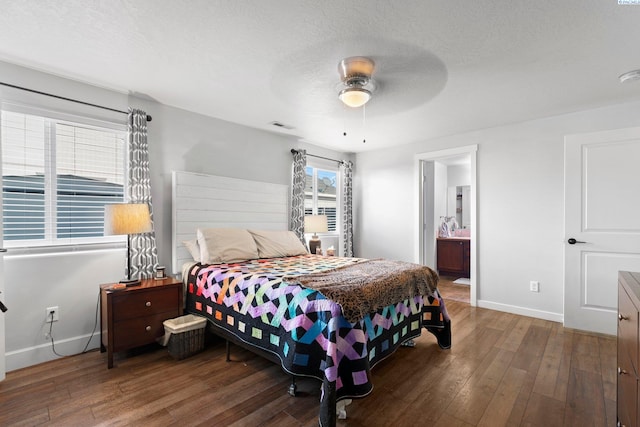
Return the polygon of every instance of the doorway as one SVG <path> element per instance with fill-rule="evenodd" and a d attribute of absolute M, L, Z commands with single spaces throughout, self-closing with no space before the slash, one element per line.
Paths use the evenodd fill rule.
<path fill-rule="evenodd" d="M 436 266 L 436 241 L 438 225 L 441 221 L 440 217 L 442 212 L 446 212 L 448 202 L 446 195 L 448 184 L 446 176 L 446 165 L 466 161 L 470 170 L 470 178 L 467 201 L 468 211 L 468 219 L 467 217 L 470 256 L 469 263 L 469 301 L 471 306 L 476 306 L 477 298 L 477 241 L 478 237 L 476 215 L 476 162 L 477 144 L 455 148 L 416 154 L 415 161 L 418 207 L 418 220 L 416 226 L 417 241 L 415 251 L 418 263 L 434 267 Z"/>

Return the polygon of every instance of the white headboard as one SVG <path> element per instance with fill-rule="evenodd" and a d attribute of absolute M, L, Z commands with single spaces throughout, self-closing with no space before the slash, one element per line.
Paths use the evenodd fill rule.
<path fill-rule="evenodd" d="M 182 264 L 193 260 L 182 241 L 195 239 L 197 228 L 249 228 L 267 230 L 288 230 L 289 187 L 285 185 L 187 172 L 172 171 L 172 273 L 181 274 Z"/>

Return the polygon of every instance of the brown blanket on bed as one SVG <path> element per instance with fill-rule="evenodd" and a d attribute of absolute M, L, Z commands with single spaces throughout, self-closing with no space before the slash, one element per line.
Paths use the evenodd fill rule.
<path fill-rule="evenodd" d="M 337 302 L 342 308 L 344 317 L 351 323 L 355 323 L 366 315 L 384 307 L 418 295 L 430 295 L 436 289 L 438 278 L 437 273 L 428 267 L 407 262 L 378 259 L 372 259 L 318 273 L 284 277 L 285 281 L 292 284 L 298 284 L 318 291 L 328 298 Z"/>

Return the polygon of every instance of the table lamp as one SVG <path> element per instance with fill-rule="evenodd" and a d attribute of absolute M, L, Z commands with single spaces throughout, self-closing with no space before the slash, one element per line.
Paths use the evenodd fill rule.
<path fill-rule="evenodd" d="M 149 206 L 145 203 L 123 203 L 121 204 L 111 204 L 105 205 L 104 235 L 127 235 L 127 260 L 126 271 L 127 277 L 119 282 L 129 286 L 136 286 L 141 284 L 140 278 L 131 278 L 131 235 L 152 232 L 152 227 Z"/>
<path fill-rule="evenodd" d="M 321 242 L 317 234 L 318 232 L 322 233 L 328 231 L 328 223 L 326 215 L 306 215 L 305 218 L 305 233 L 314 233 L 309 242 L 309 249 L 311 254 L 316 254 L 317 248 L 321 246 Z"/>

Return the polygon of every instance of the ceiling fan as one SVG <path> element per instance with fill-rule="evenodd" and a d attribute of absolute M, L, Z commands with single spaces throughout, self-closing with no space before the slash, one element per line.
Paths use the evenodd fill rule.
<path fill-rule="evenodd" d="M 377 118 L 404 113 L 428 102 L 438 95 L 446 84 L 448 75 L 446 66 L 437 56 L 419 46 L 387 39 L 358 37 L 349 39 L 330 39 L 314 46 L 312 56 L 307 48 L 283 57 L 272 71 L 270 85 L 275 94 L 283 101 L 283 105 L 291 106 L 297 114 L 304 114 L 319 127 L 326 127 L 328 122 L 333 126 L 342 126 L 359 118 L 366 107 L 366 117 Z M 341 100 L 350 97 L 361 99 L 350 107 Z"/>

